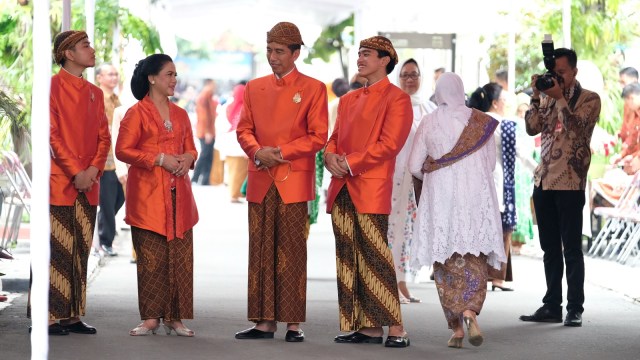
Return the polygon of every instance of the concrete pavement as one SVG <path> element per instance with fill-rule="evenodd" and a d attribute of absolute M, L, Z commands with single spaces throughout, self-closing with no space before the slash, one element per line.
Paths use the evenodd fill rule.
<path fill-rule="evenodd" d="M 284 326 L 280 328 L 274 340 L 243 341 L 232 338 L 235 332 L 251 326 L 246 320 L 247 222 L 246 204 L 230 204 L 225 186 L 194 188 L 201 219 L 195 230 L 195 319 L 184 322 L 197 333 L 195 338 L 182 338 L 160 334 L 146 337 L 130 337 L 127 331 L 138 324 L 136 266 L 129 263 L 130 243 L 128 232 L 123 232 L 116 243 L 121 256 L 107 259 L 105 266 L 98 267 L 88 290 L 87 315 L 84 320 L 98 328 L 98 335 L 71 335 L 63 337 L 50 337 L 50 359 L 361 359 L 605 359 L 640 359 L 638 336 L 640 320 L 640 305 L 632 300 L 638 285 L 638 269 L 587 259 L 586 309 L 583 328 L 568 328 L 558 324 L 535 324 L 519 322 L 518 315 L 532 312 L 539 306 L 544 290 L 544 279 L 542 261 L 534 256 L 515 256 L 513 260 L 515 292 L 489 292 L 479 322 L 485 336 L 485 343 L 476 349 L 465 341 L 463 349 L 450 349 L 445 346 L 450 335 L 432 282 L 410 285 L 413 294 L 424 301 L 420 304 L 402 305 L 404 322 L 413 344 L 407 349 L 387 349 L 380 345 L 333 344 L 333 337 L 339 333 L 334 248 L 329 216 L 321 213 L 319 224 L 312 226 L 309 242 L 307 320 L 303 327 L 308 338 L 301 344 L 284 342 Z M 0 358 L 5 359 L 25 359 L 31 354 L 27 329 L 29 322 L 25 315 L 26 294 L 13 299 L 13 305 L 0 313 Z M 612 292 L 593 280 L 611 284 Z M 19 265 L 20 258 L 12 266 Z"/>

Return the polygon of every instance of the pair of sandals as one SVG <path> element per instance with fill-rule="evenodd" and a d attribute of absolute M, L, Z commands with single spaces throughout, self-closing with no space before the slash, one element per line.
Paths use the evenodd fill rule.
<path fill-rule="evenodd" d="M 408 297 L 410 298 L 405 297 L 402 293 L 399 293 L 399 300 L 400 304 L 420 303 L 421 303 L 421 300 L 412 296 Z"/>

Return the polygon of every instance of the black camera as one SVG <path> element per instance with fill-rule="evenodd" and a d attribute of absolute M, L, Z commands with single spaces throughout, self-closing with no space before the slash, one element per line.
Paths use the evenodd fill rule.
<path fill-rule="evenodd" d="M 535 83 L 535 87 L 540 91 L 544 91 L 549 89 L 553 87 L 554 85 L 553 79 L 555 78 L 558 82 L 562 82 L 562 78 L 557 75 L 553 70 L 555 67 L 554 44 L 550 34 L 545 34 L 544 39 L 541 44 L 542 45 L 543 57 L 544 64 L 547 71 L 545 74 L 540 75 L 537 79 Z"/>

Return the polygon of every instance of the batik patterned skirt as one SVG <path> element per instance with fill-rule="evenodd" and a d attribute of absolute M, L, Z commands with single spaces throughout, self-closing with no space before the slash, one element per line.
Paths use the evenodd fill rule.
<path fill-rule="evenodd" d="M 402 321 L 397 285 L 392 254 L 387 242 L 388 214 L 361 214 L 357 212 L 345 185 L 336 198 L 332 211 L 333 229 L 336 241 L 336 252 L 340 327 L 340 331 L 356 331 L 364 327 L 375 327 L 401 325 Z"/>
<path fill-rule="evenodd" d="M 434 263 L 434 277 L 439 297 L 449 328 L 452 329 L 456 328 L 462 324 L 462 315 L 465 310 L 470 310 L 480 314 L 486 296 L 487 286 L 487 261 L 485 255 L 476 256 L 469 254 L 462 256 L 456 252 L 453 256 L 446 260 L 444 264 L 438 262 Z"/>
<path fill-rule="evenodd" d="M 49 320 L 55 320 L 66 319 L 85 315 L 87 276 L 87 267 L 96 219 L 97 206 L 91 206 L 84 193 L 79 193 L 73 206 L 50 206 L 50 221 L 51 229 L 50 252 Z"/>
<path fill-rule="evenodd" d="M 152 231 L 132 226 L 132 241 L 137 257 L 138 297 L 141 320 L 162 318 L 167 321 L 186 319 L 193 319 L 193 230 L 189 229 L 184 234 L 182 239 L 177 237 L 168 242 L 166 236 Z M 172 202 L 175 209 L 175 192 L 172 192 Z"/>
<path fill-rule="evenodd" d="M 261 204 L 249 202 L 249 258 L 248 281 L 248 321 L 274 321 L 292 323 L 304 322 L 306 318 L 307 248 L 305 232 L 307 224 L 308 212 L 307 202 L 284 204 L 275 186 L 272 184 Z"/>

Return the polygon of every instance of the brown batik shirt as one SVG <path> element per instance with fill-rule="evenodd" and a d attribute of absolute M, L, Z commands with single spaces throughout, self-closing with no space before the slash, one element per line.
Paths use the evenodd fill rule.
<path fill-rule="evenodd" d="M 535 186 L 540 187 L 544 190 L 584 190 L 591 158 L 590 142 L 594 127 L 599 117 L 601 106 L 600 97 L 594 92 L 583 89 L 577 81 L 574 87 L 565 92 L 564 98 L 556 100 L 548 96 L 542 99 L 532 99 L 530 107 L 525 116 L 526 130 L 529 135 L 533 136 L 541 133 L 541 161 L 535 171 L 534 178 Z"/>

